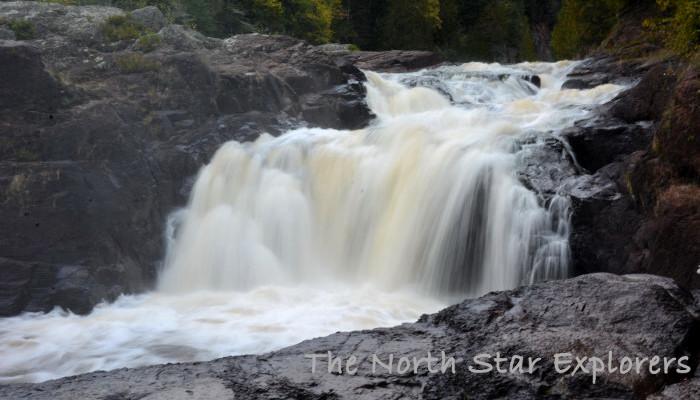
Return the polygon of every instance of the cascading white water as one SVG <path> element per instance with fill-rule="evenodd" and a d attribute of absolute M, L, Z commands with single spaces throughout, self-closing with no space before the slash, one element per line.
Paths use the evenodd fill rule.
<path fill-rule="evenodd" d="M 561 76 L 545 75 L 545 86 L 542 91 L 519 77 L 527 71 L 470 63 L 462 67 L 441 69 L 443 90 L 463 106 L 453 106 L 445 95 L 428 87 L 407 87 L 395 81 L 412 75 L 383 76 L 368 71 L 367 102 L 378 118 L 369 128 L 351 132 L 301 128 L 277 138 L 265 136 L 253 143 L 227 142 L 201 172 L 194 189 L 178 242 L 170 256 L 158 288 L 169 293 L 202 289 L 248 289 L 262 285 L 333 280 L 368 282 L 390 289 L 418 285 L 432 295 L 457 294 L 474 295 L 540 279 L 559 278 L 568 275 L 568 212 L 565 198 L 553 202 L 557 210 L 549 210 L 516 178 L 518 141 L 529 131 L 547 130 L 576 115 L 561 110 L 574 104 L 564 93 L 553 87 Z M 575 93 L 585 98 L 595 93 Z"/>
<path fill-rule="evenodd" d="M 47 314 L 28 314 L 0 321 L 0 382 L 43 380 L 93 370 L 175 361 L 202 360 L 226 355 L 266 351 L 336 331 L 396 324 L 435 310 L 453 300 L 544 279 L 562 278 L 568 274 L 569 201 L 560 195 L 546 201 L 526 188 L 518 178 L 526 138 L 538 141 L 553 135 L 590 113 L 590 106 L 610 100 L 622 87 L 607 84 L 590 90 L 559 90 L 571 63 L 526 63 L 513 66 L 473 63 L 404 74 L 367 74 L 367 103 L 378 118 L 366 129 L 353 131 L 301 128 L 276 138 L 264 135 L 254 143 L 226 143 L 196 179 L 189 206 L 175 215 L 168 225 L 173 240 L 155 293 L 122 297 L 116 303 L 100 305 L 90 316 L 80 317 L 57 310 Z M 534 74 L 542 78 L 541 90 L 520 77 Z M 81 333 L 59 334 L 64 330 Z"/>

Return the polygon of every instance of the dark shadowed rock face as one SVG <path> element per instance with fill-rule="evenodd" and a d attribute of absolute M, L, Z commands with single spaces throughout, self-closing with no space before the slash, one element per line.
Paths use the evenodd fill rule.
<path fill-rule="evenodd" d="M 606 357 L 610 350 L 614 364 L 621 357 L 690 357 L 689 365 L 695 365 L 698 354 L 699 319 L 692 295 L 678 288 L 670 279 L 644 275 L 616 276 L 608 274 L 594 274 L 568 280 L 545 283 L 506 292 L 497 292 L 450 307 L 436 314 L 423 316 L 418 322 L 397 327 L 336 334 L 303 342 L 297 345 L 265 355 L 224 358 L 211 362 L 167 365 L 93 373 L 34 385 L 23 384 L 0 387 L 0 397 L 36 399 L 157 399 L 281 399 L 482 399 L 641 398 L 653 393 L 670 398 L 676 393 L 693 393 L 697 386 L 696 381 L 688 381 L 692 374 L 651 374 L 647 367 L 630 374 L 604 372 L 597 374 L 595 386 L 589 373 L 559 374 L 554 369 L 554 354 L 569 353 L 576 357 Z M 514 372 L 475 374 L 468 367 L 481 368 L 472 360 L 478 353 L 498 353 L 507 358 L 516 355 L 541 359 L 531 373 Z M 456 360 L 454 374 L 429 373 L 425 363 L 402 374 L 397 372 L 398 358 L 425 358 L 429 352 L 440 359 L 442 352 Z M 318 360 L 316 372 L 312 374 L 309 354 L 326 354 L 330 351 L 345 362 L 352 354 L 357 357 L 357 373 L 329 373 L 325 358 Z M 372 358 L 374 354 L 385 364 L 392 353 L 395 359 L 392 374 L 379 365 L 372 372 Z M 439 368 L 440 360 L 432 368 Z"/>
<path fill-rule="evenodd" d="M 617 61 L 613 58 L 598 58 L 585 62 L 574 74 L 575 79 L 590 78 L 592 83 L 628 81 L 636 73 L 642 76 L 637 84 L 600 109 L 594 120 L 580 122 L 565 135 L 578 162 L 593 177 L 599 177 L 597 187 L 606 182 L 617 195 L 605 197 L 572 194 L 574 207 L 571 243 L 574 267 L 578 273 L 602 271 L 617 273 L 650 273 L 673 277 L 682 287 L 700 288 L 700 276 L 696 273 L 700 252 L 700 189 L 700 162 L 697 135 L 699 109 L 697 92 L 700 85 L 696 68 L 674 60 L 630 61 Z"/>
<path fill-rule="evenodd" d="M 651 122 L 641 121 L 636 124 L 627 124 L 605 116 L 601 118 L 595 118 L 591 120 L 580 121 L 572 128 L 563 133 L 567 139 L 573 151 L 580 166 L 593 173 L 603 167 L 616 161 L 620 161 L 633 152 L 646 149 L 652 141 Z"/>
<path fill-rule="evenodd" d="M 695 399 L 700 398 L 700 370 L 696 370 L 694 377 L 682 381 L 667 387 L 661 392 L 648 397 L 649 400 L 666 400 L 689 399 Z"/>
<path fill-rule="evenodd" d="M 638 61 L 622 61 L 618 57 L 603 55 L 597 55 L 585 60 L 574 68 L 568 76 L 568 80 L 561 86 L 565 89 L 589 89 L 604 84 L 623 81 L 630 81 L 645 72 L 647 67 Z"/>
<path fill-rule="evenodd" d="M 0 41 L 0 230 L 4 233 L 0 239 L 0 317 L 24 311 L 46 311 L 57 305 L 84 314 L 97 302 L 125 293 L 140 291 L 152 285 L 163 251 L 163 225 L 170 211 L 185 205 L 189 181 L 222 143 L 229 140 L 253 140 L 265 131 L 273 135 L 300 125 L 350 129 L 365 126 L 372 117 L 364 101 L 363 74 L 354 66 L 302 41 L 283 36 L 243 35 L 224 40 L 208 38 L 179 25 L 164 25 L 158 34 L 160 41 L 151 52 L 140 51 L 135 39 L 109 43 L 100 29 L 107 18 L 124 12 L 110 7 L 75 7 L 33 2 L 1 2 L 0 17 L 29 20 L 38 34 L 30 41 Z M 134 13 L 133 19 L 154 30 L 164 23 L 156 9 L 148 8 Z"/>
<path fill-rule="evenodd" d="M 391 72 L 404 72 L 433 66 L 441 62 L 440 56 L 435 53 L 427 51 L 416 51 L 394 50 L 393 51 L 379 52 L 360 51 L 349 54 L 346 58 L 359 67 L 363 69 Z"/>

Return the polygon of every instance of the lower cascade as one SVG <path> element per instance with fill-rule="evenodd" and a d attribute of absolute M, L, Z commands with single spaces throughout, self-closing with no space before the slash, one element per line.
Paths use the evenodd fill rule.
<path fill-rule="evenodd" d="M 2 320 L 0 331 L 0 382 L 34 382 L 101 369 L 181 361 L 204 360 L 229 355 L 266 352 L 331 332 L 393 325 L 416 319 L 420 314 L 434 311 L 461 298 L 569 275 L 570 204 L 566 195 L 538 193 L 525 185 L 519 174 L 529 156 L 576 121 L 589 115 L 594 106 L 610 100 L 624 88 L 609 84 L 586 90 L 560 89 L 574 62 L 509 65 L 471 63 L 400 74 L 366 73 L 367 102 L 377 119 L 368 127 L 354 132 L 302 127 L 275 138 L 264 133 L 255 143 L 226 142 L 196 179 L 188 207 L 173 214 L 168 222 L 168 253 L 154 293 L 120 297 L 115 303 L 99 305 L 89 316 L 77 316 L 58 309 L 46 314 L 29 313 Z"/>

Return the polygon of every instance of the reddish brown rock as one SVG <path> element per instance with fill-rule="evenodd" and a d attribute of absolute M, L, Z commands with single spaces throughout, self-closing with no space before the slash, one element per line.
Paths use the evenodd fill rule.
<path fill-rule="evenodd" d="M 672 103 L 667 109 L 659 129 L 655 137 L 655 143 L 654 150 L 667 162 L 672 165 L 681 178 L 697 180 L 700 178 L 700 70 L 697 66 L 691 65 L 681 73 Z"/>

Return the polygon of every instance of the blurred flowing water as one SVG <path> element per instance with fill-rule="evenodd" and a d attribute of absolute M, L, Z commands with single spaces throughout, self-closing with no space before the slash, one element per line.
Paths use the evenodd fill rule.
<path fill-rule="evenodd" d="M 89 316 L 76 316 L 58 309 L 48 314 L 28 314 L 0 320 L 0 382 L 39 381 L 96 370 L 179 361 L 205 360 L 228 355 L 265 352 L 337 331 L 389 326 L 412 320 L 461 298 L 569 275 L 570 201 L 564 196 L 543 197 L 525 187 L 518 177 L 525 152 L 539 151 L 537 145 L 590 114 L 592 107 L 612 99 L 622 88 L 609 84 L 586 90 L 561 90 L 562 83 L 574 62 L 511 65 L 471 63 L 401 74 L 367 73 L 367 103 L 378 118 L 367 128 L 353 132 L 301 127 L 276 138 L 265 134 L 253 143 L 226 142 L 199 174 L 188 207 L 172 215 L 168 223 L 169 249 L 156 292 L 135 296 L 123 296 L 114 303 L 99 305 Z M 531 82 L 536 74 L 542 83 L 539 88 Z"/>

